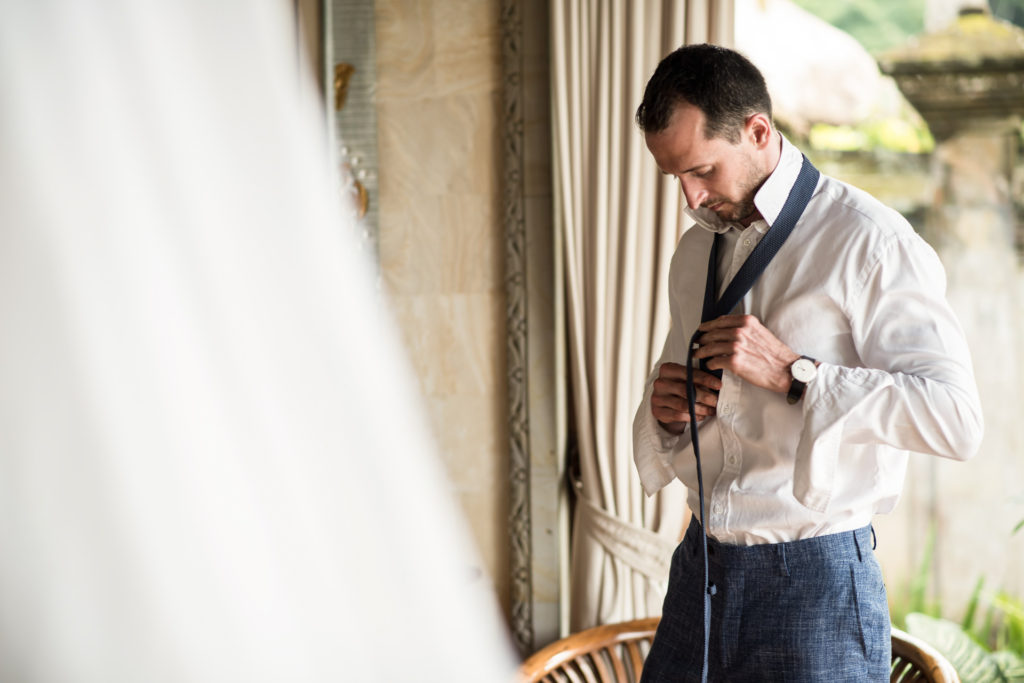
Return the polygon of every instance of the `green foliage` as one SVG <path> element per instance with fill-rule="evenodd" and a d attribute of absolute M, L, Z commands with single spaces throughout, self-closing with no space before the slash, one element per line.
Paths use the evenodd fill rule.
<path fill-rule="evenodd" d="M 972 628 L 976 614 L 981 594 L 985 581 L 985 577 L 979 577 L 972 592 L 962 623 L 962 627 L 965 631 L 970 632 Z"/>
<path fill-rule="evenodd" d="M 797 5 L 853 36 L 871 53 L 875 55 L 903 44 L 911 37 L 923 33 L 926 0 L 902 0 L 895 2 L 888 0 L 857 0 L 853 2 L 837 2 L 833 0 L 795 0 Z M 989 0 L 992 15 L 1020 26 L 1024 26 L 1024 0 Z"/>
<path fill-rule="evenodd" d="M 833 0 L 794 0 L 797 5 L 855 38 L 869 53 L 876 55 L 904 44 L 911 38 L 924 32 L 925 0 L 857 0 L 853 2 L 837 2 Z M 916 115 L 866 121 L 854 127 L 818 124 L 812 127 L 808 141 L 817 149 L 839 151 L 883 149 L 898 152 L 919 154 L 931 152 L 934 148 L 934 141 L 925 123 Z M 1024 0 L 989 0 L 993 15 L 1024 27 Z M 1018 527 L 1024 527 L 1024 519 Z"/>
<path fill-rule="evenodd" d="M 907 587 L 904 601 L 892 601 L 893 623 L 939 650 L 955 667 L 963 683 L 994 682 L 1024 683 L 1024 602 L 1004 591 L 986 592 L 984 577 L 977 579 L 960 624 L 941 618 L 941 604 L 928 599 L 928 588 L 932 579 L 932 563 L 936 533 L 934 526 L 928 535 L 921 564 Z"/>
<path fill-rule="evenodd" d="M 915 123 L 906 119 L 898 118 L 879 118 L 868 120 L 855 126 L 818 123 L 812 125 L 807 141 L 816 149 L 842 151 L 883 149 L 903 153 L 917 154 L 928 153 L 934 149 L 934 141 L 926 125 L 922 122 Z"/>
<path fill-rule="evenodd" d="M 995 682 L 1024 683 L 1024 603 L 1003 591 L 998 592 L 988 600 L 988 606 L 983 623 L 979 627 L 974 624 L 980 604 L 984 602 L 983 592 L 984 580 L 980 579 L 976 584 L 962 624 L 957 624 L 933 614 L 910 612 L 900 625 L 908 633 L 930 644 L 942 653 L 956 669 L 963 683 L 982 683 Z"/>
<path fill-rule="evenodd" d="M 941 616 L 941 605 L 936 601 L 928 600 L 927 590 L 932 578 L 934 550 L 937 536 L 937 529 L 933 523 L 926 538 L 922 559 L 917 569 L 911 578 L 908 586 L 898 594 L 903 597 L 890 596 L 890 610 L 892 622 L 903 629 L 908 614 L 915 613 L 925 614 L 935 617 Z"/>
<path fill-rule="evenodd" d="M 1013 683 L 1018 683 L 1024 680 L 1024 659 L 1011 652 L 1005 650 L 992 653 L 990 656 L 999 668 L 1006 681 Z"/>
<path fill-rule="evenodd" d="M 896 3 L 889 0 L 859 0 L 855 2 L 836 2 L 832 0 L 796 0 L 796 4 L 820 18 L 852 35 L 873 55 L 905 43 L 908 38 L 924 31 L 925 0 L 902 0 Z"/>
<path fill-rule="evenodd" d="M 1002 590 L 987 596 L 983 593 L 984 581 L 983 576 L 976 584 L 961 625 L 962 629 L 981 645 L 995 651 L 1010 650 L 1024 657 L 1024 603 Z M 978 626 L 974 624 L 981 602 L 987 605 L 984 621 Z"/>
<path fill-rule="evenodd" d="M 1019 532 L 1024 526 L 1024 519 L 1022 519 L 1016 523 L 1011 532 L 1011 536 Z M 1019 505 L 1024 503 L 1024 494 L 1014 497 L 1014 502 Z M 1021 137 L 1021 144 L 1024 145 L 1024 122 L 1022 122 L 1020 131 Z M 1024 0 L 1020 1 L 1024 4 Z"/>
<path fill-rule="evenodd" d="M 1001 683 L 1007 681 L 997 662 L 956 623 L 922 614 L 912 613 L 906 617 L 906 629 L 908 633 L 930 644 L 948 659 L 957 671 L 963 683 Z"/>
<path fill-rule="evenodd" d="M 925 0 L 902 0 L 896 3 L 889 0 L 858 0 L 854 2 L 836 2 L 832 0 L 795 0 L 797 5 L 853 36 L 871 53 L 875 55 L 903 44 L 910 38 L 924 31 Z M 1020 26 L 1024 26 L 1024 0 L 990 0 L 992 15 Z"/>
<path fill-rule="evenodd" d="M 989 4 L 993 15 L 1020 26 L 1024 26 L 1024 0 L 990 0 Z"/>
<path fill-rule="evenodd" d="M 999 591 L 992 600 L 991 610 L 998 612 L 999 624 L 994 637 L 995 641 L 993 647 L 997 650 L 1011 650 L 1024 656 L 1024 603 L 1003 591 Z"/>
<path fill-rule="evenodd" d="M 1008 649 L 1001 649 L 991 653 L 974 640 L 968 632 L 954 622 L 921 614 L 913 613 L 906 616 L 906 629 L 908 633 L 930 644 L 947 658 L 956 670 L 963 683 L 1024 683 L 1024 659 L 1018 653 Z"/>
<path fill-rule="evenodd" d="M 927 599 L 927 589 L 931 579 L 937 531 L 936 527 L 933 523 L 929 531 L 921 563 L 912 579 L 910 587 L 910 606 L 912 611 L 939 616 L 941 612 L 941 605 L 934 603 L 929 603 Z"/>

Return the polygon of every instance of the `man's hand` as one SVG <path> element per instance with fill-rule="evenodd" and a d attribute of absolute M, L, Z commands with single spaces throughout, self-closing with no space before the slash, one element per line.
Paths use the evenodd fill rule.
<path fill-rule="evenodd" d="M 681 434 L 690 420 L 686 387 L 687 371 L 686 367 L 675 363 L 668 362 L 660 365 L 658 378 L 654 381 L 651 402 L 652 414 L 666 430 L 674 434 Z M 714 415 L 717 402 L 717 392 L 721 387 L 721 381 L 715 376 L 700 370 L 694 370 L 694 381 L 697 401 L 695 411 L 698 423 Z"/>
<path fill-rule="evenodd" d="M 790 367 L 800 356 L 781 341 L 755 317 L 750 315 L 727 315 L 701 324 L 698 329 L 705 333 L 697 340 L 701 347 L 694 352 L 694 359 L 708 359 L 706 364 L 709 369 L 726 369 L 741 378 L 757 386 L 779 393 L 788 393 L 792 378 Z"/>

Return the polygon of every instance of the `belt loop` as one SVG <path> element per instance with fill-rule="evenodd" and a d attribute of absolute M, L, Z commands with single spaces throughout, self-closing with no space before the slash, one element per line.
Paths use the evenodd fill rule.
<path fill-rule="evenodd" d="M 784 544 L 780 544 L 777 546 L 779 555 L 782 575 L 788 577 L 790 576 L 790 574 L 786 557 L 785 546 Z"/>
<path fill-rule="evenodd" d="M 860 532 L 863 530 L 856 530 L 851 532 L 853 536 L 859 562 L 863 562 L 863 558 L 861 549 L 861 545 Z"/>

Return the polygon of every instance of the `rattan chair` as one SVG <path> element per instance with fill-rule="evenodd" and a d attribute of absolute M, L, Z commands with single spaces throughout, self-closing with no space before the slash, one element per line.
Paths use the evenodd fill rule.
<path fill-rule="evenodd" d="M 930 645 L 893 627 L 892 632 L 892 670 L 890 679 L 891 683 L 959 683 L 960 679 L 951 663 Z"/>
<path fill-rule="evenodd" d="M 655 617 L 595 627 L 569 636 L 553 643 L 533 654 L 521 665 L 520 674 L 524 683 L 637 683 L 659 620 Z M 946 659 L 931 647 L 901 631 L 892 629 L 892 664 L 891 683 L 960 683 L 956 672 Z"/>
<path fill-rule="evenodd" d="M 594 627 L 574 634 L 550 644 L 529 657 L 520 668 L 520 673 L 525 683 L 634 683 L 639 681 L 641 670 L 659 621 L 658 617 L 644 619 Z"/>

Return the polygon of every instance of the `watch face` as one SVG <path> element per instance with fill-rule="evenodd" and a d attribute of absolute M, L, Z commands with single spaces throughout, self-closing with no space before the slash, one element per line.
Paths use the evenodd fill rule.
<path fill-rule="evenodd" d="M 806 358 L 801 358 L 794 362 L 791 367 L 792 376 L 798 381 L 806 383 L 814 379 L 817 369 L 813 361 Z"/>

